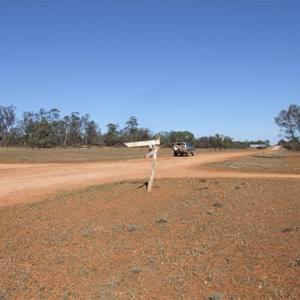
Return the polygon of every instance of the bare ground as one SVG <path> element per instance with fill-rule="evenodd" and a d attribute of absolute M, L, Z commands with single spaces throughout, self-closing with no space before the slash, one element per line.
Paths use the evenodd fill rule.
<path fill-rule="evenodd" d="M 272 158 L 273 164 L 269 165 L 270 158 L 260 159 L 261 163 L 253 168 L 252 153 L 226 153 L 212 152 L 203 157 L 160 157 L 152 194 L 146 193 L 144 184 L 149 174 L 151 162 L 140 159 L 126 162 L 91 163 L 84 164 L 1 165 L 0 249 L 0 299 L 215 299 L 300 299 L 300 245 L 299 202 L 300 188 L 299 173 L 289 172 L 290 164 L 297 165 L 299 156 L 287 159 L 278 154 Z M 203 163 L 215 163 L 209 167 Z M 266 170 L 260 172 L 262 165 Z"/>
<path fill-rule="evenodd" d="M 146 178 L 149 177 L 151 166 L 151 160 L 140 159 L 121 161 L 78 163 L 25 164 L 13 164 L 5 163 L 0 164 L 0 207 L 18 203 L 24 203 L 36 200 L 60 191 L 86 187 L 92 185 L 134 179 Z M 273 178 L 300 178 L 300 170 L 298 173 L 290 172 L 284 174 L 272 170 L 267 173 L 263 173 L 256 169 L 252 172 L 232 172 L 232 169 L 220 170 L 216 168 L 208 169 L 202 166 L 209 163 L 215 163 L 226 161 L 265 152 L 249 151 L 235 152 L 218 152 L 212 151 L 199 154 L 193 157 L 181 157 L 163 156 L 158 159 L 156 174 L 156 178 L 174 178 L 197 177 L 232 177 L 241 178 L 266 177 Z"/>

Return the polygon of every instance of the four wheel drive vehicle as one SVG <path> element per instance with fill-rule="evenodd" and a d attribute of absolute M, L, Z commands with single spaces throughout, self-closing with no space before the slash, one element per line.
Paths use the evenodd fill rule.
<path fill-rule="evenodd" d="M 193 157 L 195 153 L 195 149 L 191 143 L 187 142 L 178 142 L 173 145 L 173 150 L 174 156 L 181 155 L 187 155 L 191 154 Z"/>

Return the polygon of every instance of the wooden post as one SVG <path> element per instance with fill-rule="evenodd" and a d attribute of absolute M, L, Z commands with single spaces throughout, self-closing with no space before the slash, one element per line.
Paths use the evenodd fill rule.
<path fill-rule="evenodd" d="M 144 156 L 147 158 L 151 157 L 153 158 L 151 174 L 148 182 L 147 189 L 148 192 L 151 192 L 156 167 L 157 153 L 159 149 L 160 142 L 160 138 L 158 135 L 155 140 L 143 141 L 134 142 L 124 143 L 125 146 L 130 147 L 146 147 L 144 146 L 152 147 L 152 150 Z"/>
<path fill-rule="evenodd" d="M 147 191 L 150 193 L 152 189 L 153 182 L 156 166 L 157 157 L 157 153 L 159 149 L 158 147 L 154 145 L 153 148 L 153 150 L 149 153 L 153 152 L 152 158 L 153 156 L 152 168 L 150 177 L 148 183 L 147 187 Z"/>

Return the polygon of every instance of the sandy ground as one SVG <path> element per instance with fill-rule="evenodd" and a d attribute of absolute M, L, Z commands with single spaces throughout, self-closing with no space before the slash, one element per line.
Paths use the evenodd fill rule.
<path fill-rule="evenodd" d="M 114 162 L 85 163 L 69 164 L 0 164 L 0 207 L 10 205 L 34 201 L 62 191 L 78 188 L 86 187 L 91 185 L 128 180 L 145 178 L 146 181 L 149 176 L 151 169 L 152 160 L 138 159 L 133 160 Z M 245 152 L 230 153 L 220 152 L 213 152 L 204 155 L 200 154 L 193 157 L 158 157 L 155 178 L 173 178 L 202 177 L 211 178 L 215 177 L 244 178 L 266 177 L 271 178 L 296 178 L 300 179 L 300 175 L 294 174 L 272 174 L 233 172 L 213 170 L 209 170 L 202 166 L 207 163 L 218 162 L 246 156 L 253 155 L 253 151 Z"/>
<path fill-rule="evenodd" d="M 0 164 L 0 300 L 16 299 L 118 299 L 207 300 L 300 299 L 300 250 L 299 246 L 300 220 L 299 198 L 300 156 L 292 153 L 251 151 L 247 152 L 211 151 L 187 157 L 164 156 L 162 151 L 159 155 L 152 193 L 147 193 L 144 185 L 150 174 L 152 160 L 137 159 L 129 161 L 67 164 Z"/>

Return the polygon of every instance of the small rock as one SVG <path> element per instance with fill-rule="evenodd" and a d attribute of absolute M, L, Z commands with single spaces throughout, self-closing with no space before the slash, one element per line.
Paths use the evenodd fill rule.
<path fill-rule="evenodd" d="M 141 273 L 141 271 L 140 267 L 137 267 L 133 269 L 132 272 L 132 273 L 137 274 Z"/>
<path fill-rule="evenodd" d="M 154 222 L 159 223 L 167 223 L 167 220 L 162 218 L 159 219 Z"/>

